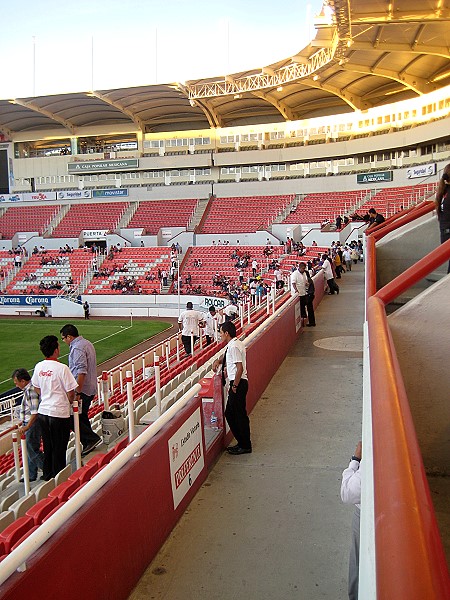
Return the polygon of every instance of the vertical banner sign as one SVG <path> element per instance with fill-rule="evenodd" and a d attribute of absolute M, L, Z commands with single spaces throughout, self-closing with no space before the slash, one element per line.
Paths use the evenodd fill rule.
<path fill-rule="evenodd" d="M 204 466 L 204 456 L 202 436 L 202 429 L 200 408 L 198 408 L 183 424 L 171 438 L 168 442 L 169 459 L 174 508 L 176 509 L 187 493 L 201 472 Z"/>

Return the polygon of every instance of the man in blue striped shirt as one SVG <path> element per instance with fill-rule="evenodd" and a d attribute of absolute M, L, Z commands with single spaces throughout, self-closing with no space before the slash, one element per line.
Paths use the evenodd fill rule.
<path fill-rule="evenodd" d="M 28 454 L 29 476 L 30 481 L 36 481 L 38 469 L 43 469 L 44 454 L 40 451 L 41 439 L 41 429 L 38 417 L 39 397 L 31 383 L 31 377 L 27 370 L 21 368 L 15 370 L 11 376 L 16 386 L 23 391 L 23 397 L 20 409 L 20 422 L 18 428 L 20 434 L 25 433 Z"/>

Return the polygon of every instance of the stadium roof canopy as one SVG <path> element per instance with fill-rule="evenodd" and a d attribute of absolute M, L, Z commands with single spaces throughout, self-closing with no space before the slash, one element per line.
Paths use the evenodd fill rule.
<path fill-rule="evenodd" d="M 296 55 L 267 66 L 219 77 L 178 83 L 35 97 L 0 100 L 0 132 L 13 139 L 16 132 L 57 131 L 62 135 L 76 135 L 83 128 L 129 124 L 130 128 L 147 132 L 173 131 L 256 124 L 310 118 L 365 109 L 424 94 L 450 84 L 450 8 L 447 0 L 326 0 L 321 14 L 316 20 L 317 36 Z"/>

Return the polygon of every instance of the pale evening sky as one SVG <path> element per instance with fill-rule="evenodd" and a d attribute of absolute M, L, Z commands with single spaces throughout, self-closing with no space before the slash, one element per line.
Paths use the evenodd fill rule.
<path fill-rule="evenodd" d="M 313 19 L 321 10 L 322 0 L 288 0 L 278 3 L 272 0 L 107 0 L 18 0 L 2 3 L 2 23 L 0 41 L 0 99 L 44 95 L 91 90 L 92 86 L 97 90 L 172 82 L 222 75 L 263 66 L 295 54 L 307 45 L 314 34 Z"/>

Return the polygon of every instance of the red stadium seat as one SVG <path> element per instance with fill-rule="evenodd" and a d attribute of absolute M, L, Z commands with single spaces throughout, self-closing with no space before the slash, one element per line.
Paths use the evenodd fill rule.
<path fill-rule="evenodd" d="M 34 524 L 37 525 L 41 524 L 43 520 L 58 504 L 58 498 L 54 497 L 48 497 L 43 499 L 37 503 L 26 512 L 26 516 L 33 518 Z"/>
<path fill-rule="evenodd" d="M 0 543 L 2 543 L 4 547 L 5 552 L 8 553 L 16 542 L 34 526 L 34 522 L 32 518 L 28 516 L 24 516 L 17 519 L 10 525 L 0 533 Z"/>
<path fill-rule="evenodd" d="M 74 481 L 68 480 L 60 484 L 49 493 L 48 497 L 54 497 L 58 499 L 59 504 L 66 502 L 72 492 L 79 487 L 80 483 L 78 479 Z"/>

